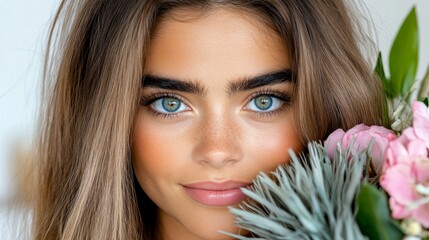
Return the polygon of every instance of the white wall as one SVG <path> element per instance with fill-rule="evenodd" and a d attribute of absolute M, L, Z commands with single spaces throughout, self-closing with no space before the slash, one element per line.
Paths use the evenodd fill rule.
<path fill-rule="evenodd" d="M 58 1 L 40 0 L 35 1 L 21 0 L 0 0 L 0 202 L 9 196 L 15 187 L 11 183 L 12 178 L 11 169 L 11 149 L 14 144 L 28 144 L 31 140 L 32 133 L 35 126 L 36 112 L 38 101 L 38 85 L 41 73 L 41 60 L 43 57 L 43 50 L 44 34 L 48 28 L 49 19 Z"/>
<path fill-rule="evenodd" d="M 31 142 L 32 134 L 35 127 L 35 119 L 38 100 L 38 85 L 41 73 L 41 60 L 43 56 L 44 36 L 48 25 L 48 21 L 53 14 L 53 10 L 59 1 L 39 0 L 35 1 L 23 0 L 0 0 L 0 203 L 10 197 L 14 190 L 14 183 L 12 174 L 11 153 L 12 145 L 20 140 L 24 144 Z M 422 78 L 429 63 L 429 1 L 425 0 L 364 0 L 368 7 L 376 26 L 380 48 L 386 59 L 393 39 L 401 23 L 413 5 L 417 5 L 417 11 L 420 27 L 420 64 L 417 77 Z M 0 233 L 2 224 L 2 216 L 0 216 Z"/>
<path fill-rule="evenodd" d="M 9 217 L 10 210 L 5 203 L 11 196 L 16 189 L 13 171 L 12 155 L 12 146 L 19 144 L 28 146 L 31 141 L 36 119 L 36 110 L 38 102 L 38 96 L 37 89 L 41 72 L 41 60 L 43 56 L 42 44 L 49 20 L 54 8 L 58 1 L 40 0 L 35 1 L 23 0 L 0 0 L 0 233 L 1 239 L 27 239 L 19 235 L 17 219 Z M 10 215 L 17 216 L 17 211 L 13 211 Z"/>

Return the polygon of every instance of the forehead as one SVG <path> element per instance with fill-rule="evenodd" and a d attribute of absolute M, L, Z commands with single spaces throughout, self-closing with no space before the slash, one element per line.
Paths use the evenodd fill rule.
<path fill-rule="evenodd" d="M 231 8 L 222 7 L 210 10 L 203 13 L 192 10 L 176 10 L 170 13 L 159 22 L 152 37 L 149 49 L 146 68 L 149 73 L 157 75 L 169 76 L 181 79 L 201 79 L 212 80 L 241 78 L 260 74 L 290 67 L 287 47 L 275 31 L 265 24 L 260 17 L 254 14 Z"/>

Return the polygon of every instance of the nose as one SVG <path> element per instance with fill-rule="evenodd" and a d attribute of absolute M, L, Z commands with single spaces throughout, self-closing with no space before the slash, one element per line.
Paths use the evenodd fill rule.
<path fill-rule="evenodd" d="M 192 154 L 194 160 L 203 165 L 209 166 L 213 168 L 220 169 L 228 165 L 234 164 L 241 160 L 243 156 L 241 149 L 239 140 L 240 136 L 238 123 L 234 121 L 232 117 L 218 116 L 212 116 L 204 119 L 200 122 L 197 130 L 195 142 L 196 142 Z"/>

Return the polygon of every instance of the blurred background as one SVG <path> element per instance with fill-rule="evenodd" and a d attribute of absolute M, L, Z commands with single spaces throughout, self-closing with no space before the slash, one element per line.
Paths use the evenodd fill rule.
<path fill-rule="evenodd" d="M 12 209 L 11 205 L 19 199 L 26 198 L 28 186 L 24 183 L 30 177 L 23 168 L 31 158 L 31 146 L 36 128 L 37 110 L 39 103 L 39 90 L 46 37 L 49 23 L 60 0 L 40 0 L 36 1 L 20 0 L 9 1 L 5 0 L 0 0 L 0 233 L 1 239 L 26 239 L 19 234 L 20 230 L 17 224 L 16 217 L 21 210 Z M 412 7 L 416 5 L 420 35 L 419 65 L 416 79 L 422 79 L 429 64 L 429 0 L 363 0 L 366 9 L 362 12 L 372 18 L 376 35 L 374 39 L 383 55 L 386 66 L 390 48 L 394 38 L 402 22 Z"/>

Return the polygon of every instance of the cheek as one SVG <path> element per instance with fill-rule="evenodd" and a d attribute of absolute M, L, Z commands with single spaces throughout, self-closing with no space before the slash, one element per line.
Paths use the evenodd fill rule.
<path fill-rule="evenodd" d="M 179 142 L 175 141 L 176 137 L 169 134 L 172 131 L 160 131 L 160 129 L 156 127 L 156 124 L 151 122 L 150 119 L 143 119 L 142 117 L 138 117 L 134 125 L 132 149 L 132 156 L 135 172 L 139 181 L 144 188 L 147 185 L 152 185 L 157 182 L 157 179 L 167 179 L 176 167 L 176 161 L 172 161 L 173 155 L 177 155 L 177 147 L 174 142 Z"/>
<path fill-rule="evenodd" d="M 279 165 L 288 162 L 290 159 L 288 150 L 290 149 L 297 153 L 303 150 L 303 145 L 300 140 L 297 130 L 293 125 L 294 124 L 277 123 L 268 128 L 253 130 L 253 134 L 246 138 L 246 148 L 249 155 L 252 156 L 249 163 L 256 173 L 262 172 L 269 172 L 275 169 Z"/>
<path fill-rule="evenodd" d="M 136 174 L 140 175 L 145 175 L 154 171 L 158 171 L 165 170 L 166 163 L 163 161 L 159 161 L 165 151 L 161 151 L 164 147 L 160 134 L 144 125 L 138 123 L 134 126 L 132 152 L 133 150 L 133 163 L 135 168 Z"/>

